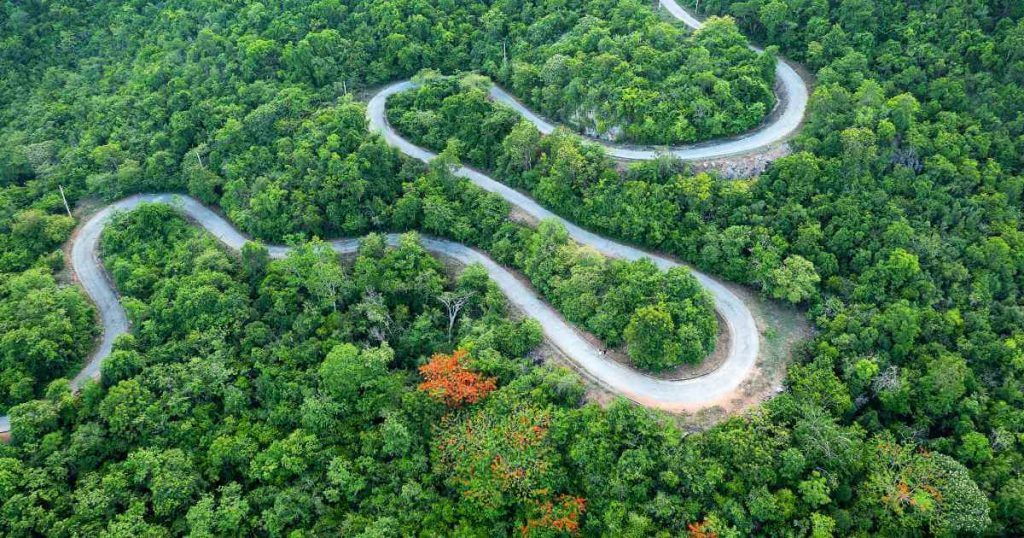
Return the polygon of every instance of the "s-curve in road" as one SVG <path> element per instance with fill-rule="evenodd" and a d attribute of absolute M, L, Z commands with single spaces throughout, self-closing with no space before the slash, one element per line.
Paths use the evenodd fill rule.
<path fill-rule="evenodd" d="M 718 282 L 700 273 L 693 273 L 714 297 L 717 309 L 731 335 L 727 358 L 720 368 L 704 376 L 681 381 L 669 381 L 653 378 L 608 359 L 575 328 L 569 324 L 528 285 L 484 254 L 462 244 L 423 236 L 420 243 L 430 252 L 452 258 L 464 264 L 480 263 L 513 305 L 540 323 L 547 338 L 575 363 L 587 375 L 607 388 L 643 405 L 673 411 L 694 410 L 724 402 L 752 371 L 758 352 L 758 333 L 752 317 L 743 302 Z M 97 306 L 103 331 L 102 340 L 90 356 L 86 365 L 72 380 L 71 385 L 76 391 L 89 379 L 98 378 L 103 360 L 109 355 L 115 339 L 129 330 L 127 315 L 98 257 L 98 243 L 103 230 L 115 212 L 130 210 L 143 203 L 162 203 L 170 205 L 208 231 L 229 248 L 239 250 L 248 239 L 219 215 L 191 197 L 172 194 L 141 194 L 108 205 L 84 223 L 72 240 L 72 268 L 83 288 Z M 614 256 L 634 259 L 648 255 L 637 249 L 604 239 L 566 223 L 576 238 Z M 343 254 L 356 252 L 359 239 L 340 239 L 330 242 L 335 251 Z M 268 246 L 271 258 L 284 258 L 290 248 L 282 246 Z M 0 418 L 0 433 L 8 433 L 11 427 L 9 416 Z M 649 255 L 661 267 L 675 266 L 675 261 Z M 396 233 L 386 236 L 389 244 L 396 245 L 400 239 Z"/>
<path fill-rule="evenodd" d="M 773 111 L 768 121 L 759 127 L 745 134 L 721 140 L 715 140 L 676 147 L 626 146 L 586 137 L 590 142 L 601 145 L 608 154 L 615 158 L 628 161 L 649 160 L 669 154 L 683 160 L 698 161 L 759 152 L 774 147 L 792 135 L 800 126 L 805 115 L 809 97 L 809 90 L 807 84 L 797 71 L 784 60 L 778 59 L 776 67 L 776 93 L 778 110 Z M 500 87 L 492 85 L 489 92 L 492 99 L 509 107 L 533 124 L 542 134 L 551 134 L 557 126 L 543 118 Z M 673 0 L 660 0 L 661 5 L 674 17 L 693 29 L 699 29 L 703 24 Z M 388 95 L 415 88 L 415 83 L 401 82 L 384 90 Z M 763 53 L 761 49 L 750 47 L 755 51 Z"/>

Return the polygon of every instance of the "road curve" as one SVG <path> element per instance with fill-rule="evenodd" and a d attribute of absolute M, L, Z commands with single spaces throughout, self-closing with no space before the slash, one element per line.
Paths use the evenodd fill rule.
<path fill-rule="evenodd" d="M 806 83 L 794 68 L 784 60 L 778 59 L 776 67 L 776 93 L 780 109 L 774 112 L 770 121 L 745 134 L 726 139 L 673 147 L 633 146 L 621 145 L 587 137 L 589 141 L 602 146 L 607 154 L 617 159 L 631 161 L 654 159 L 662 155 L 670 154 L 682 160 L 705 160 L 755 152 L 766 149 L 786 139 L 798 129 L 806 113 L 809 91 Z M 489 92 L 492 99 L 510 107 L 535 126 L 542 134 L 551 134 L 556 126 L 537 114 L 497 85 L 492 85 Z M 703 24 L 673 0 L 660 0 L 660 4 L 673 16 L 691 28 L 698 29 Z M 755 51 L 763 53 L 761 49 L 750 47 Z"/>
<path fill-rule="evenodd" d="M 553 342 L 597 381 L 641 404 L 672 411 L 687 411 L 716 404 L 739 386 L 748 376 L 754 367 L 760 346 L 759 335 L 753 316 L 743 301 L 721 283 L 705 274 L 690 268 L 691 272 L 714 299 L 715 307 L 730 333 L 730 349 L 721 367 L 705 376 L 685 381 L 665 381 L 650 377 L 602 357 L 582 339 L 563 339 L 552 333 L 562 332 L 547 328 L 548 319 L 538 317 Z M 555 219 L 563 224 L 572 238 L 578 242 L 592 247 L 607 256 L 632 260 L 648 258 L 662 269 L 683 265 L 671 259 L 604 237 L 580 227 L 548 210 L 526 195 L 482 173 L 467 167 L 461 167 L 454 173 L 469 180 L 483 189 L 497 194 L 525 213 L 537 219 Z M 407 155 L 425 162 L 433 160 L 437 154 L 412 143 L 396 132 L 387 121 L 385 109 L 388 97 L 415 86 L 414 82 L 406 81 L 391 85 L 374 96 L 367 105 L 367 114 L 370 130 L 379 133 L 386 142 Z"/>
<path fill-rule="evenodd" d="M 757 330 L 749 310 L 733 293 L 716 281 L 698 272 L 693 273 L 714 297 L 716 309 L 725 321 L 731 336 L 727 358 L 721 367 L 705 376 L 679 381 L 662 380 L 645 375 L 607 358 L 520 279 L 486 255 L 462 244 L 424 236 L 420 241 L 429 252 L 446 256 L 465 264 L 480 263 L 512 304 L 540 323 L 547 338 L 580 367 L 583 372 L 609 389 L 643 405 L 673 411 L 693 410 L 723 402 L 746 378 L 754 366 L 759 343 Z M 87 380 L 98 378 L 103 360 L 110 354 L 114 340 L 129 330 L 128 318 L 98 256 L 98 243 L 103 230 L 115 212 L 131 210 L 142 203 L 160 203 L 169 204 L 204 228 L 232 250 L 239 250 L 248 239 L 222 217 L 191 197 L 173 194 L 140 194 L 108 205 L 80 226 L 71 244 L 71 266 L 78 280 L 97 307 L 103 331 L 101 342 L 92 352 L 86 365 L 71 381 L 71 387 L 77 391 Z M 662 268 L 676 266 L 675 262 L 593 235 L 563 221 L 575 238 L 610 255 L 631 259 L 650 257 Z M 329 242 L 335 251 L 345 254 L 356 252 L 359 239 L 340 239 Z M 272 245 L 268 247 L 271 258 L 285 257 L 290 247 Z M 0 433 L 9 433 L 10 416 L 1 416 Z M 396 245 L 400 235 L 387 235 L 388 244 Z M 551 216 L 541 209 L 537 215 Z"/>

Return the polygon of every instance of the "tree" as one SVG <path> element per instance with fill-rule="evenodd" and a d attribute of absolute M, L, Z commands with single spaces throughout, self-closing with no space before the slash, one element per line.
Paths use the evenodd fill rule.
<path fill-rule="evenodd" d="M 761 22 L 768 31 L 770 36 L 775 37 L 779 35 L 790 18 L 788 11 L 788 5 L 784 2 L 780 0 L 773 0 L 763 5 L 759 11 L 759 18 Z"/>
<path fill-rule="evenodd" d="M 418 388 L 438 400 L 451 407 L 457 407 L 478 402 L 485 397 L 496 388 L 496 380 L 492 378 L 484 378 L 464 367 L 464 361 L 468 356 L 467 351 L 459 349 L 450 355 L 434 354 L 429 362 L 418 369 L 425 380 Z"/>
<path fill-rule="evenodd" d="M 165 418 L 164 410 L 157 408 L 155 395 L 137 379 L 128 379 L 117 384 L 110 389 L 100 405 L 99 410 L 100 417 L 104 419 L 110 432 L 114 437 L 126 443 L 135 442 L 149 434 Z"/>
<path fill-rule="evenodd" d="M 136 451 L 128 455 L 124 463 L 124 468 L 130 475 L 134 484 L 149 491 L 154 515 L 162 519 L 178 514 L 190 506 L 199 489 L 200 481 L 196 473 L 196 467 L 184 451 L 178 448 L 174 448 L 162 451 L 147 449 Z"/>
<path fill-rule="evenodd" d="M 507 158 L 506 168 L 510 172 L 520 173 L 529 171 L 533 168 L 540 143 L 541 135 L 534 125 L 526 121 L 519 121 L 502 142 L 503 155 Z"/>
<path fill-rule="evenodd" d="M 41 395 L 47 382 L 68 373 L 69 369 L 79 365 L 92 346 L 92 337 L 96 332 L 93 308 L 77 288 L 69 287 L 60 288 L 48 271 L 38 268 L 19 273 L 0 273 L 0 381 L 0 409 Z"/>
<path fill-rule="evenodd" d="M 951 412 L 957 407 L 967 390 L 967 384 L 970 372 L 962 357 L 951 353 L 941 353 L 936 357 L 929 359 L 925 364 L 925 373 L 920 377 L 915 385 L 917 397 L 913 399 L 922 411 L 931 416 L 941 416 Z"/>
<path fill-rule="evenodd" d="M 521 394 L 509 393 L 500 392 L 467 415 L 449 414 L 442 425 L 432 463 L 443 475 L 447 484 L 460 494 L 461 501 L 455 508 L 465 520 L 506 529 L 502 534 L 551 525 L 557 520 L 565 518 L 563 526 L 571 527 L 586 506 L 585 501 L 565 491 L 564 469 L 556 463 L 558 458 L 557 447 L 550 431 L 554 416 L 552 410 L 531 405 Z"/>
<path fill-rule="evenodd" d="M 345 276 L 340 265 L 336 254 L 328 243 L 318 240 L 314 240 L 291 250 L 281 266 L 285 270 L 316 299 L 320 308 L 338 309 L 339 293 L 345 281 Z M 255 251 L 251 252 L 257 259 L 261 256 Z"/>
<path fill-rule="evenodd" d="M 380 411 L 394 395 L 397 389 L 396 380 L 389 374 L 388 367 L 395 354 L 387 344 L 361 351 L 350 343 L 338 344 L 330 351 L 318 370 L 321 389 L 336 402 L 340 405 L 339 415 L 351 418 L 359 423 Z"/>
<path fill-rule="evenodd" d="M 798 303 L 815 296 L 817 292 L 816 285 L 821 279 L 816 271 L 813 263 L 799 255 L 792 255 L 785 258 L 781 265 L 771 270 L 765 284 L 766 289 L 773 298 L 786 300 L 792 303 Z"/>
<path fill-rule="evenodd" d="M 452 292 L 446 291 L 438 296 L 437 300 L 445 306 L 448 318 L 447 332 L 449 344 L 451 342 L 453 329 L 458 316 L 461 311 L 471 299 L 473 294 L 469 292 Z"/>
<path fill-rule="evenodd" d="M 561 495 L 554 501 L 544 501 L 537 507 L 539 517 L 530 519 L 520 530 L 524 536 L 529 536 L 539 531 L 548 530 L 564 533 L 575 534 L 580 531 L 580 518 L 586 509 L 586 500 L 580 497 Z"/>
<path fill-rule="evenodd" d="M 242 246 L 240 253 L 242 261 L 242 269 L 253 289 L 258 288 L 259 283 L 265 277 L 268 264 L 270 259 L 268 249 L 260 243 L 248 241 Z"/>
<path fill-rule="evenodd" d="M 882 440 L 875 447 L 875 465 L 871 465 L 872 473 L 867 479 L 865 493 L 861 503 L 877 503 L 887 511 L 878 515 L 881 532 L 914 532 L 925 528 L 936 534 L 979 533 L 990 523 L 989 508 L 985 495 L 979 490 L 965 467 L 947 455 L 923 452 L 916 453 L 909 447 L 901 446 Z"/>
<path fill-rule="evenodd" d="M 220 487 L 218 491 L 219 496 L 215 498 L 214 494 L 206 494 L 194 505 L 188 510 L 186 518 L 188 522 L 190 535 L 199 538 L 211 538 L 215 536 L 246 536 L 249 525 L 248 518 L 250 507 L 248 501 L 244 498 L 240 484 L 234 482 Z"/>
<path fill-rule="evenodd" d="M 635 311 L 624 333 L 625 338 L 630 356 L 636 366 L 643 369 L 658 371 L 666 369 L 676 365 L 680 362 L 679 356 L 682 351 L 681 345 L 677 337 L 677 331 L 671 316 L 662 304 L 639 308 Z"/>
<path fill-rule="evenodd" d="M 0 226 L 0 232 L 9 225 L 9 235 L 5 239 L 7 253 L 0 257 L 0 270 L 5 271 L 26 269 L 38 257 L 55 249 L 69 236 L 74 224 L 72 217 L 63 215 L 48 215 L 36 209 L 29 209 L 13 213 L 8 225 Z"/>

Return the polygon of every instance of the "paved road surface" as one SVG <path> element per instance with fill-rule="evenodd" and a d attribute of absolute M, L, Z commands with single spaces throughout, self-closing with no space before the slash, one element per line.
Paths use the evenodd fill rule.
<path fill-rule="evenodd" d="M 705 160 L 762 151 L 785 140 L 798 129 L 806 113 L 809 91 L 805 81 L 792 66 L 780 58 L 776 67 L 776 93 L 780 110 L 775 112 L 769 122 L 748 133 L 722 140 L 715 140 L 677 147 L 627 146 L 589 138 L 591 142 L 601 145 L 610 156 L 622 160 L 649 160 L 669 153 L 682 160 Z M 490 90 L 491 97 L 516 111 L 533 124 L 544 134 L 551 134 L 556 126 L 533 111 L 503 89 L 495 85 Z M 674 0 L 660 0 L 661 5 L 673 16 L 694 30 L 703 24 L 691 15 Z M 417 87 L 403 81 L 400 85 L 404 90 Z M 764 52 L 755 47 L 751 47 L 755 51 Z M 383 90 L 389 92 L 394 86 Z"/>

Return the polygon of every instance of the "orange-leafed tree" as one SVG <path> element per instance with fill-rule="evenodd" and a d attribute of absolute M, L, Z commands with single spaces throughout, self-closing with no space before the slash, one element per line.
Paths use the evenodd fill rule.
<path fill-rule="evenodd" d="M 689 536 L 691 538 L 717 538 L 718 534 L 711 529 L 711 524 L 707 521 L 703 521 L 699 522 L 689 523 L 687 527 Z"/>
<path fill-rule="evenodd" d="M 555 502 L 549 500 L 541 502 L 537 507 L 540 517 L 528 520 L 527 524 L 520 529 L 523 536 L 531 536 L 536 534 L 540 531 L 549 531 L 541 534 L 548 534 L 552 531 L 561 534 L 576 534 L 579 530 L 579 520 L 586 508 L 586 500 L 581 497 L 566 495 L 560 495 Z"/>
<path fill-rule="evenodd" d="M 468 403 L 474 403 L 482 399 L 496 388 L 496 380 L 492 378 L 485 378 L 465 367 L 464 362 L 468 355 L 467 351 L 459 349 L 450 355 L 440 354 L 434 354 L 428 363 L 420 367 L 419 371 L 424 377 L 425 381 L 419 385 L 419 389 L 427 392 L 430 396 L 443 402 L 450 407 L 458 407 Z"/>

